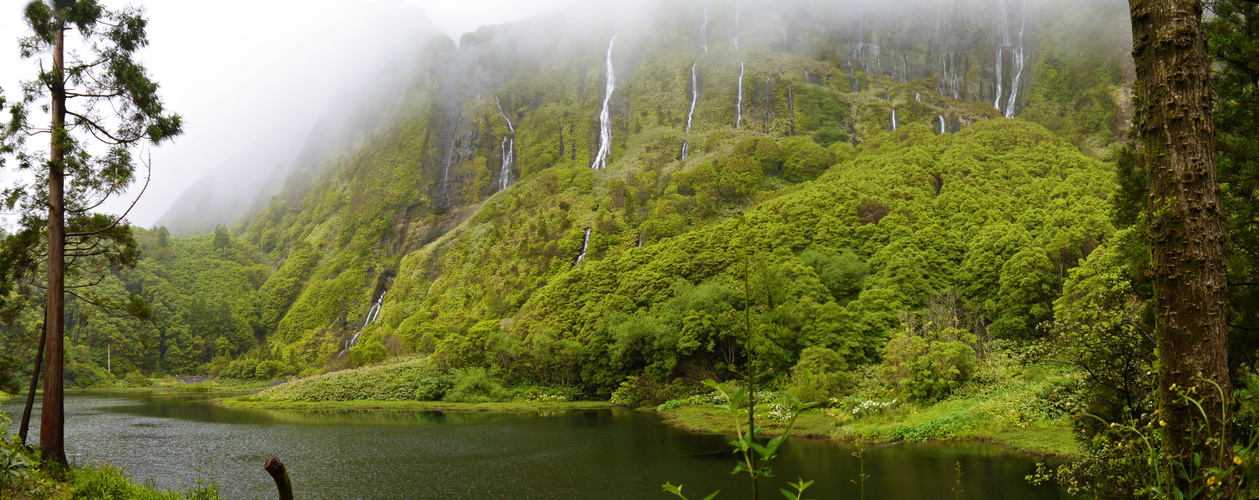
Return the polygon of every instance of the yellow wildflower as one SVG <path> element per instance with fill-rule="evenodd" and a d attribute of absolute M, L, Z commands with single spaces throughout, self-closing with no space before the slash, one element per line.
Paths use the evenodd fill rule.
<path fill-rule="evenodd" d="M 1233 458 L 1233 463 L 1236 465 L 1240 466 L 1242 463 L 1242 459 L 1238 456 L 1235 455 Z"/>

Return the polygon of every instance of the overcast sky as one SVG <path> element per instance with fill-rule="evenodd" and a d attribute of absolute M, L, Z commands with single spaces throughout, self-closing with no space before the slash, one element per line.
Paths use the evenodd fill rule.
<path fill-rule="evenodd" d="M 286 159 L 270 153 L 287 153 L 302 142 L 333 100 L 363 83 L 355 79 L 378 73 L 391 62 L 391 49 L 429 23 L 458 42 L 459 36 L 480 26 L 513 21 L 541 14 L 571 2 L 567 0 L 223 0 L 194 3 L 186 0 L 101 0 L 108 8 L 142 4 L 148 12 L 150 46 L 137 54 L 161 88 L 167 107 L 185 118 L 184 135 L 152 152 L 154 167 L 152 183 L 128 219 L 141 227 L 150 227 L 193 182 L 212 170 L 225 169 L 249 157 L 249 168 L 270 168 Z M 27 32 L 21 13 L 28 0 L 0 0 L 0 86 L 10 100 L 19 98 L 19 81 L 32 77 L 36 62 L 20 60 L 16 40 Z M 123 211 L 128 200 L 103 207 L 114 214 Z M 16 180 L 10 169 L 0 173 L 0 185 Z M 17 219 L 10 214 L 2 214 L 10 225 Z"/>

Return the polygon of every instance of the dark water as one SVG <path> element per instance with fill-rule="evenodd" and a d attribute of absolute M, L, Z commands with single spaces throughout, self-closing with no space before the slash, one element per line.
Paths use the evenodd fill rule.
<path fill-rule="evenodd" d="M 694 500 L 720 488 L 719 498 L 750 498 L 749 480 L 729 474 L 734 464 L 727 437 L 687 433 L 662 424 L 656 415 L 620 410 L 578 411 L 546 413 L 449 413 L 426 411 L 272 411 L 223 409 L 204 402 L 210 396 L 155 394 L 75 394 L 67 396 L 67 454 L 76 463 L 108 462 L 164 489 L 186 488 L 200 478 L 217 483 L 228 498 L 275 498 L 274 484 L 261 467 L 268 452 L 279 456 L 288 466 L 298 498 L 599 498 L 672 498 L 660 491 L 664 481 L 684 484 L 684 491 Z M 1035 460 L 981 445 L 896 445 L 865 451 L 866 499 L 954 499 L 955 462 L 962 462 L 962 498 L 1059 499 L 1054 487 L 1031 487 L 1023 478 L 1033 471 Z M 859 498 L 857 461 L 850 446 L 821 441 L 790 440 L 774 468 L 777 477 L 762 481 L 761 498 L 783 498 L 776 490 L 799 477 L 816 480 L 806 493 L 809 499 Z M 21 397 L 4 402 L 2 409 L 16 420 L 21 414 Z"/>

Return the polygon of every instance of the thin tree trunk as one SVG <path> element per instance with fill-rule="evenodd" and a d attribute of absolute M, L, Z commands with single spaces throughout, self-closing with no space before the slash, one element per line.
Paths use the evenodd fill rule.
<path fill-rule="evenodd" d="M 1192 469 L 1191 455 L 1201 453 L 1203 468 L 1232 466 L 1232 440 L 1226 413 L 1231 390 L 1227 366 L 1227 290 L 1224 231 L 1215 166 L 1215 133 L 1211 113 L 1213 97 L 1209 77 L 1210 61 L 1201 22 L 1203 3 L 1199 0 L 1130 0 L 1138 88 L 1140 148 L 1148 174 L 1149 245 L 1154 272 L 1155 334 L 1159 358 L 1157 396 L 1163 427 L 1164 446 L 1169 456 Z M 1193 399 L 1200 399 L 1207 419 L 1177 392 L 1196 387 Z M 1187 492 L 1191 483 L 1177 477 L 1175 487 Z M 1197 432 L 1202 424 L 1209 425 L 1210 436 Z"/>
<path fill-rule="evenodd" d="M 66 101 L 64 70 L 64 30 L 58 28 L 53 55 L 52 114 L 48 202 L 47 306 L 45 324 L 46 343 L 44 388 L 41 411 L 40 445 L 43 458 L 64 465 L 68 463 L 64 452 L 63 361 L 64 299 L 64 250 L 65 240 L 64 217 L 64 149 L 59 140 L 65 131 Z"/>
<path fill-rule="evenodd" d="M 41 326 L 41 332 L 39 345 L 37 350 L 37 354 L 26 401 L 20 425 L 19 435 L 21 444 L 25 446 L 29 428 L 30 417 L 33 409 L 33 404 L 38 384 L 45 348 L 46 338 L 46 330 Z"/>

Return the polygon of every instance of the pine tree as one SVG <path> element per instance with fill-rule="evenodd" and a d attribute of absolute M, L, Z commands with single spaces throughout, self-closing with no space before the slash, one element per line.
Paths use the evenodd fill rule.
<path fill-rule="evenodd" d="M 166 110 L 144 66 L 134 59 L 135 51 L 148 45 L 144 11 L 131 7 L 111 12 L 95 0 L 34 0 L 25 7 L 24 17 L 31 34 L 20 41 L 22 58 L 38 60 L 36 78 L 23 83 L 23 101 L 12 107 L 4 141 L 19 170 L 34 176 L 35 183 L 5 189 L 3 200 L 8 209 L 22 212 L 20 238 L 5 246 L 5 277 L 31 277 L 42 268 L 46 271 L 46 337 L 44 389 L 41 416 L 41 450 L 45 458 L 65 464 L 63 396 L 63 343 L 66 282 L 115 266 L 136 264 L 138 248 L 124 217 L 94 212 L 108 198 L 121 193 L 134 182 L 139 161 L 135 150 L 145 144 L 155 145 L 181 134 L 181 117 Z M 47 136 L 49 149 L 27 148 L 29 141 Z M 46 253 L 33 244 L 19 245 L 15 242 L 37 242 L 46 238 Z M 77 32 L 79 40 L 67 39 L 67 32 Z M 47 116 L 47 123 L 33 123 Z"/>

